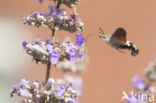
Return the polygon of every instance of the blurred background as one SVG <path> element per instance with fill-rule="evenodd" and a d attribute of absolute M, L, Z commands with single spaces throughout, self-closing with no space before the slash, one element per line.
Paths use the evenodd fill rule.
<path fill-rule="evenodd" d="M 91 34 L 98 34 L 98 27 L 101 27 L 105 33 L 113 33 L 117 27 L 124 27 L 127 31 L 127 36 L 128 40 L 133 41 L 140 50 L 140 54 L 135 57 L 131 56 L 129 51 L 125 51 L 128 53 L 122 53 L 112 48 L 108 45 L 99 39 L 95 37 L 90 37 L 88 41 L 87 46 L 89 58 L 89 64 L 86 71 L 81 75 L 83 79 L 84 84 L 83 95 L 80 99 L 80 103 L 121 103 L 122 92 L 123 90 L 127 92 L 133 90 L 133 86 L 131 82 L 132 77 L 137 74 L 143 77 L 144 71 L 150 61 L 153 61 L 156 56 L 156 48 L 155 44 L 156 36 L 155 32 L 156 30 L 156 12 L 155 14 L 156 6 L 156 0 L 90 0 L 81 0 L 79 6 L 77 6 L 77 9 L 79 16 L 85 24 L 84 33 L 83 31 L 84 36 Z M 46 67 L 45 65 L 38 65 L 32 62 L 32 57 L 23 52 L 22 43 L 24 40 L 30 42 L 36 38 L 41 38 L 44 40 L 50 38 L 50 32 L 47 28 L 43 28 L 37 29 L 36 27 L 32 27 L 23 24 L 23 17 L 28 15 L 34 11 L 47 12 L 49 4 L 54 4 L 46 0 L 44 1 L 42 5 L 36 0 L 0 0 L 0 92 L 0 103 L 14 103 L 12 98 L 10 98 L 10 91 L 12 87 L 16 82 L 22 78 L 27 78 L 28 80 L 35 81 L 35 80 L 44 81 L 45 77 Z M 63 76 L 61 70 L 51 69 L 51 77 L 59 78 Z M 64 37 L 68 35 L 69 36 L 74 37 L 67 32 L 59 31 L 56 38 L 59 39 Z M 67 9 L 67 12 L 71 13 L 73 10 Z M 63 8 L 66 8 L 64 5 Z"/>

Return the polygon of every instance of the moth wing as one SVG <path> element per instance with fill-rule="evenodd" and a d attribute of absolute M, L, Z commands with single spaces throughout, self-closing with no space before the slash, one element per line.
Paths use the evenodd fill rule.
<path fill-rule="evenodd" d="M 127 44 L 126 43 L 126 30 L 122 28 L 120 28 L 116 29 L 117 30 L 113 33 L 112 38 L 113 38 L 119 43 L 123 45 Z"/>

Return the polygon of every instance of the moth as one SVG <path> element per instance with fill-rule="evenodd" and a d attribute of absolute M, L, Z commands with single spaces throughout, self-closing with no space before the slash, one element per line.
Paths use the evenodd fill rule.
<path fill-rule="evenodd" d="M 113 34 L 104 34 L 104 32 L 99 26 L 100 34 L 103 34 L 99 36 L 99 38 L 108 44 L 112 47 L 120 51 L 121 52 L 123 52 L 119 50 L 124 49 L 131 50 L 131 55 L 134 56 L 138 55 L 139 54 L 139 50 L 134 44 L 134 43 L 128 40 L 127 41 L 126 34 L 126 30 L 123 28 L 117 28 Z"/>

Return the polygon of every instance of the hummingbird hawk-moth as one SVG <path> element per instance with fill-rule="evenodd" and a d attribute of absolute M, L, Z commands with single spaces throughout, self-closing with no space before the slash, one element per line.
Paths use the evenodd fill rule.
<path fill-rule="evenodd" d="M 99 27 L 100 33 L 103 34 L 99 36 L 100 39 L 104 41 L 108 44 L 114 48 L 118 50 L 122 49 L 126 49 L 131 50 L 131 55 L 134 56 L 138 55 L 139 51 L 138 47 L 137 49 L 136 46 L 133 44 L 134 43 L 126 39 L 126 30 L 122 28 L 117 28 L 113 34 L 104 34 L 103 30 Z"/>

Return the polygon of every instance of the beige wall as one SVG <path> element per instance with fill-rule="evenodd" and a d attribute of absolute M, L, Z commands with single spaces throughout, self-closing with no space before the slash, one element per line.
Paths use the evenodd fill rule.
<path fill-rule="evenodd" d="M 84 93 L 81 99 L 81 103 L 121 103 L 120 99 L 122 95 L 123 90 L 127 91 L 133 90 L 133 86 L 131 82 L 132 77 L 137 74 L 143 76 L 143 72 L 145 67 L 147 66 L 149 61 L 151 61 L 155 58 L 156 54 L 156 47 L 155 43 L 156 35 L 156 0 L 81 0 L 81 4 L 78 8 L 78 12 L 85 24 L 84 35 L 94 34 L 98 34 L 98 26 L 102 27 L 105 33 L 112 33 L 118 27 L 124 27 L 127 31 L 127 38 L 135 43 L 140 50 L 140 54 L 136 57 L 132 57 L 129 51 L 125 51 L 128 53 L 122 53 L 112 48 L 102 41 L 97 38 L 93 37 L 89 38 L 88 43 L 88 54 L 90 58 L 90 63 L 88 67 L 88 71 L 82 74 L 84 81 Z M 48 3 L 47 0 L 41 5 L 35 0 L 0 0 L 0 16 L 17 16 L 22 25 L 22 17 L 27 15 L 31 12 L 37 10 L 43 11 L 47 10 Z M 34 61 L 32 65 L 31 73 L 25 76 L 29 76 L 33 75 L 33 80 L 37 79 L 44 80 L 45 70 L 45 66 L 40 66 L 42 67 L 37 66 Z M 35 38 L 40 35 L 43 39 L 50 37 L 50 31 L 44 28 L 38 29 L 25 25 L 25 27 L 33 33 Z M 56 70 L 52 70 L 52 76 L 57 77 L 61 77 L 61 72 Z M 69 33 L 59 32 L 57 37 L 64 37 L 61 35 L 69 35 Z M 27 56 L 28 59 L 31 59 L 31 57 Z M 68 9 L 69 13 L 71 11 Z M 25 72 L 29 73 L 30 71 Z"/>

